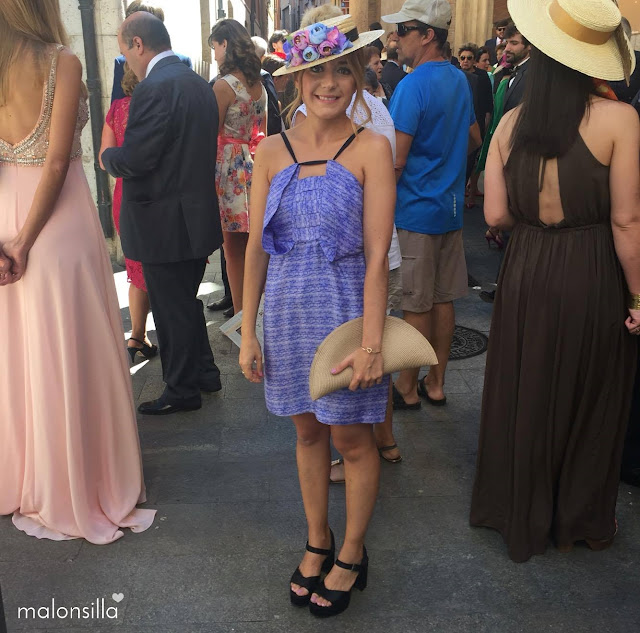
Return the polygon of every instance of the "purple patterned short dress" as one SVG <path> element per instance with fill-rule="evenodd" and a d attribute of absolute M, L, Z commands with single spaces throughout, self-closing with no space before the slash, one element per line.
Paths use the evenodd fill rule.
<path fill-rule="evenodd" d="M 384 421 L 388 394 L 388 375 L 381 384 L 365 390 L 340 390 L 314 401 L 310 400 L 309 373 L 316 348 L 331 331 L 348 320 L 362 316 L 365 268 L 362 220 L 363 210 L 363 189 L 355 176 L 336 160 L 356 136 L 350 138 L 332 160 L 326 161 L 326 175 L 299 178 L 300 166 L 307 163 L 298 163 L 287 139 L 282 135 L 295 163 L 276 174 L 272 181 L 266 205 L 262 242 L 264 249 L 270 256 L 265 289 L 264 328 L 265 388 L 267 407 L 274 415 L 287 416 L 312 412 L 320 422 L 332 425 L 363 423 L 380 423 Z"/>

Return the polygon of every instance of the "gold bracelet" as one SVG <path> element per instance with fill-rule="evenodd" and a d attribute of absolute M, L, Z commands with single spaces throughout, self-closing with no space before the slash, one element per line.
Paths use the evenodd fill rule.
<path fill-rule="evenodd" d="M 640 308 L 640 294 L 637 294 L 629 293 L 629 297 L 628 306 L 629 309 L 639 310 Z"/>
<path fill-rule="evenodd" d="M 377 354 L 381 353 L 381 350 L 374 350 L 370 347 L 361 347 L 362 350 L 367 352 L 369 354 Z"/>

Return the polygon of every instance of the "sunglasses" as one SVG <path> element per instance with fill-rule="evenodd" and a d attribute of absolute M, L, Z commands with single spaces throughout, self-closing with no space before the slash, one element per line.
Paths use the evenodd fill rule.
<path fill-rule="evenodd" d="M 423 29 L 423 27 L 419 26 L 407 26 L 404 24 L 400 23 L 397 27 L 397 32 L 399 37 L 403 37 L 407 35 L 410 31 L 418 30 L 418 31 Z"/>
<path fill-rule="evenodd" d="M 462 55 L 458 58 L 461 60 L 472 60 L 475 58 L 472 56 L 468 56 Z"/>
<path fill-rule="evenodd" d="M 497 27 L 496 30 L 498 31 L 502 31 L 506 30 L 506 27 Z"/>

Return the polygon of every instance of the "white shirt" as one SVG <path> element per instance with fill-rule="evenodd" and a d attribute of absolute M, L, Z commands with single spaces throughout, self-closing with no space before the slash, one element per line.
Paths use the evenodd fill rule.
<path fill-rule="evenodd" d="M 176 54 L 171 50 L 167 50 L 160 53 L 153 57 L 148 64 L 145 77 L 148 77 L 151 71 L 156 64 L 163 59 Z"/>
<path fill-rule="evenodd" d="M 515 69 L 517 69 L 521 67 L 526 63 L 529 61 L 530 57 L 527 57 L 526 59 L 521 62 L 517 65 L 516 65 Z M 509 81 L 509 86 L 508 84 L 509 89 L 511 87 L 514 80 L 515 80 L 515 76 L 513 76 L 512 76 Z M 515 71 L 514 74 L 515 75 Z"/>
<path fill-rule="evenodd" d="M 372 95 L 368 91 L 363 91 L 363 97 L 371 111 L 371 119 L 364 125 L 387 138 L 391 146 L 393 160 L 395 165 L 396 145 L 396 135 L 394 123 L 388 110 L 381 100 Z M 388 254 L 389 264 L 389 269 L 394 270 L 400 267 L 402 263 L 402 259 L 396 229 L 394 224 L 390 249 Z M 354 121 L 356 125 L 360 125 L 366 118 L 365 112 L 361 109 L 354 117 Z M 303 103 L 296 111 L 292 119 L 291 127 L 295 127 L 295 120 L 298 113 L 301 113 L 306 116 L 306 107 Z M 355 93 L 352 101 L 346 111 L 347 116 L 350 116 L 352 107 L 355 100 Z"/>

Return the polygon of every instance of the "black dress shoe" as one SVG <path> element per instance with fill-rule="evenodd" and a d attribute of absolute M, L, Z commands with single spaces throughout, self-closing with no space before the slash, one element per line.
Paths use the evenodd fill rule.
<path fill-rule="evenodd" d="M 220 391 L 223 387 L 219 378 L 216 380 L 199 383 L 199 387 L 201 391 L 209 393 L 214 393 Z"/>
<path fill-rule="evenodd" d="M 623 466 L 621 474 L 621 480 L 626 483 L 632 486 L 640 487 L 640 468 L 624 468 Z"/>
<path fill-rule="evenodd" d="M 207 304 L 207 309 L 214 311 L 225 310 L 233 305 L 232 301 L 232 297 L 229 295 L 225 295 L 217 301 L 213 302 Z"/>
<path fill-rule="evenodd" d="M 479 295 L 481 300 L 488 303 L 494 303 L 495 297 L 495 290 L 493 291 L 481 291 Z"/>
<path fill-rule="evenodd" d="M 227 309 L 223 312 L 223 316 L 229 318 L 233 317 L 235 313 L 234 310 L 233 305 L 231 305 L 231 307 Z"/>
<path fill-rule="evenodd" d="M 155 400 L 142 403 L 138 408 L 138 412 L 145 415 L 166 415 L 182 411 L 189 411 L 196 410 L 201 408 L 201 402 L 196 401 L 177 403 L 169 403 L 162 397 Z"/>

